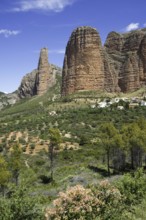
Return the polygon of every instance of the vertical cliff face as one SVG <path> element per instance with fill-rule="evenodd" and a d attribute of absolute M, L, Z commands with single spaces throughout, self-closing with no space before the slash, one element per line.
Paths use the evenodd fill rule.
<path fill-rule="evenodd" d="M 145 68 L 146 55 L 145 51 L 146 47 L 146 30 L 142 29 L 143 30 L 139 30 L 132 32 L 123 34 L 119 34 L 114 32 L 111 32 L 108 36 L 106 42 L 104 46 L 106 53 L 108 54 L 110 66 L 112 70 L 112 73 L 116 73 L 117 81 L 116 79 L 117 85 L 122 92 L 129 92 L 134 91 L 140 88 L 141 88 L 142 85 L 146 85 Z"/>
<path fill-rule="evenodd" d="M 144 36 L 142 41 L 141 42 L 139 51 L 140 61 L 140 78 L 141 84 L 145 84 L 146 80 L 146 33 L 145 36 Z"/>
<path fill-rule="evenodd" d="M 18 89 L 18 96 L 21 98 L 31 97 L 35 95 L 42 95 L 47 92 L 48 89 L 53 86 L 56 82 L 56 74 L 60 73 L 61 71 L 61 69 L 56 66 L 49 64 L 48 59 L 48 49 L 46 48 L 45 48 L 41 49 L 38 65 L 38 68 L 30 73 L 23 77 L 20 87 Z"/>
<path fill-rule="evenodd" d="M 64 61 L 63 71 L 62 86 L 62 92 L 61 90 L 62 95 L 65 95 L 84 90 L 103 90 L 104 88 L 104 68 L 103 51 L 99 34 L 97 32 L 94 28 L 88 27 L 82 27 L 78 28 L 74 31 L 73 32 L 67 45 L 66 50 Z"/>
<path fill-rule="evenodd" d="M 123 59 L 121 56 L 122 45 L 123 43 L 122 36 L 118 33 L 114 32 L 110 32 L 112 33 L 109 33 L 105 43 L 104 49 L 105 59 L 104 71 L 105 77 L 105 90 L 109 92 L 117 92 L 121 91 L 121 88 L 119 87 L 118 80 L 118 73 L 120 70 L 123 60 Z"/>
<path fill-rule="evenodd" d="M 50 71 L 51 73 L 51 68 L 48 61 L 48 49 L 46 48 L 42 48 L 44 49 L 41 49 L 39 61 L 38 66 L 38 72 L 36 78 L 36 95 L 43 95 L 47 90 L 49 85 L 49 81 L 51 81 L 51 76 Z"/>
<path fill-rule="evenodd" d="M 34 70 L 30 73 L 29 73 L 24 76 L 18 89 L 18 96 L 21 98 L 28 98 L 33 96 L 36 95 L 36 88 L 35 83 L 36 79 L 36 75 L 38 71 L 37 69 L 35 70 Z"/>
<path fill-rule="evenodd" d="M 129 33 L 121 34 L 114 32 L 109 33 L 106 40 L 105 44 L 102 48 L 100 37 L 97 31 L 90 27 L 80 27 L 73 32 L 67 45 L 65 57 L 64 62 L 63 72 L 62 89 L 62 95 L 65 95 L 73 93 L 77 91 L 86 90 L 95 90 L 99 91 L 104 90 L 108 92 L 132 92 L 142 87 L 140 86 L 146 85 L 146 29 L 137 30 Z"/>

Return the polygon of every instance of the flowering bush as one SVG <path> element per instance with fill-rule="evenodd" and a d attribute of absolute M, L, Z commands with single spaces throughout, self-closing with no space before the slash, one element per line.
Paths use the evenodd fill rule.
<path fill-rule="evenodd" d="M 102 200 L 102 206 L 100 214 L 101 218 L 102 217 L 101 219 L 107 220 L 112 219 L 112 220 L 117 219 L 118 215 L 122 213 L 123 207 L 123 198 L 119 190 L 120 189 L 118 189 L 112 185 L 106 180 L 104 181 L 102 181 L 97 187 L 93 188 L 94 194 L 101 202 Z"/>
<path fill-rule="evenodd" d="M 47 209 L 46 212 L 46 219 L 49 220 L 80 220 L 105 219 L 103 220 L 110 219 L 116 219 L 114 217 L 117 212 L 114 211 L 117 210 L 119 211 L 118 207 L 121 201 L 121 195 L 118 189 L 117 189 L 110 185 L 107 181 L 103 181 L 98 187 L 94 187 L 91 189 L 85 189 L 82 185 L 78 185 L 69 189 L 68 189 L 66 193 L 61 192 L 58 199 L 54 200 L 53 205 L 53 207 Z"/>
<path fill-rule="evenodd" d="M 82 186 L 81 185 L 77 185 L 77 186 L 71 188 L 65 193 L 61 192 L 59 195 L 59 198 L 55 200 L 53 204 L 54 208 L 47 209 L 46 212 L 46 219 L 49 220 L 54 220 L 52 219 L 59 220 L 63 220 L 61 219 L 68 220 L 78 219 L 81 220 L 88 220 L 95 219 L 95 217 L 99 215 L 100 211 L 101 208 L 103 204 L 102 203 L 99 199 L 95 197 L 90 189 L 86 189 Z"/>

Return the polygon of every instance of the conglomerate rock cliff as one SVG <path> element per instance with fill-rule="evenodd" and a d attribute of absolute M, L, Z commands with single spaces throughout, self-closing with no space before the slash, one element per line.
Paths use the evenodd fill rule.
<path fill-rule="evenodd" d="M 63 72 L 62 87 L 62 95 L 73 93 L 77 91 L 88 90 L 103 90 L 104 88 L 104 70 L 103 55 L 103 51 L 101 42 L 100 37 L 96 30 L 92 28 L 88 27 L 82 27 L 78 28 L 73 32 L 67 45 L 65 57 L 64 62 Z"/>
<path fill-rule="evenodd" d="M 104 46 L 101 45 L 100 37 L 96 29 L 90 27 L 84 26 L 86 27 L 80 27 L 73 31 L 66 48 L 63 70 L 62 87 L 61 95 L 65 95 L 84 90 L 108 91 L 109 92 L 129 92 L 134 91 L 140 88 L 146 84 L 146 29 L 143 29 L 123 34 L 121 34 L 114 32 L 109 33 Z"/>
<path fill-rule="evenodd" d="M 111 63 L 112 71 L 116 72 L 118 80 L 117 81 L 119 87 L 122 92 L 130 92 L 139 89 L 141 86 L 146 85 L 146 68 L 145 70 L 146 62 L 146 29 L 140 29 L 142 30 L 133 31 L 129 33 L 122 34 L 114 33 L 116 32 L 111 32 L 108 36 L 104 46 L 105 50 L 109 57 L 109 59 Z"/>
<path fill-rule="evenodd" d="M 53 80 L 54 78 L 52 77 L 50 63 L 49 65 L 48 58 L 48 49 L 46 48 L 42 48 L 44 49 L 41 49 L 39 61 L 38 66 L 38 70 L 36 78 L 35 87 L 36 85 L 36 95 L 42 95 L 48 90 L 50 83 L 51 85 L 53 84 Z"/>
<path fill-rule="evenodd" d="M 18 89 L 18 96 L 21 98 L 27 98 L 31 97 L 35 95 L 42 95 L 47 92 L 48 89 L 53 86 L 56 82 L 56 74 L 60 73 L 61 75 L 61 68 L 51 64 L 49 64 L 48 59 L 48 51 L 46 48 L 42 48 L 44 49 L 41 49 L 40 56 L 38 64 L 38 68 L 36 69 L 24 76 Z"/>

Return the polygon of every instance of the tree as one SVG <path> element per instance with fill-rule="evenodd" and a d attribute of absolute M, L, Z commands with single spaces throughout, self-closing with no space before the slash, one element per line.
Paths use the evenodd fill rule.
<path fill-rule="evenodd" d="M 14 178 L 16 185 L 18 185 L 18 182 L 20 171 L 22 167 L 22 150 L 21 150 L 19 145 L 17 144 L 13 146 L 10 154 L 9 163 L 13 178 Z"/>
<path fill-rule="evenodd" d="M 38 220 L 42 220 L 44 219 L 43 206 L 42 204 L 44 200 L 44 197 L 40 196 L 33 196 L 31 195 L 31 191 L 28 184 L 25 184 L 25 185 L 22 183 L 18 185 L 20 186 L 14 186 L 14 185 L 10 187 L 10 192 L 8 198 L 0 198 L 0 219 L 3 220 L 34 220 L 32 219 Z"/>
<path fill-rule="evenodd" d="M 49 147 L 49 152 L 50 164 L 51 176 L 51 180 L 53 180 L 53 176 L 54 172 L 53 174 L 54 164 L 54 151 L 55 147 L 58 147 L 61 142 L 61 138 L 60 131 L 56 128 L 52 128 L 50 129 L 49 130 L 49 136 L 50 140 Z"/>
<path fill-rule="evenodd" d="M 9 181 L 10 177 L 11 176 L 9 171 L 8 169 L 8 165 L 4 158 L 0 155 L 0 187 L 2 191 L 4 197 L 5 195 L 5 189 Z"/>
<path fill-rule="evenodd" d="M 115 172 L 123 171 L 125 168 L 126 160 L 126 156 L 124 146 L 124 142 L 122 138 L 122 135 L 118 133 L 118 134 L 115 135 L 113 140 L 112 149 L 112 160 L 114 171 Z"/>
<path fill-rule="evenodd" d="M 141 123 L 139 122 L 137 123 L 135 122 L 130 124 L 124 125 L 121 131 L 125 144 L 127 152 L 131 153 L 130 154 L 131 162 L 131 169 L 136 169 L 134 168 L 141 167 L 142 165 L 142 159 L 143 151 L 145 151 L 146 149 L 145 150 L 146 145 L 145 144 L 146 140 L 146 136 L 144 127 L 141 127 Z"/>
<path fill-rule="evenodd" d="M 110 175 L 110 156 L 111 152 L 115 147 L 119 147 L 122 146 L 122 140 L 120 136 L 119 132 L 115 127 L 113 124 L 114 123 L 107 123 L 103 124 L 100 128 L 100 137 L 102 145 L 103 148 L 106 154 L 107 158 L 107 167 L 108 175 Z"/>

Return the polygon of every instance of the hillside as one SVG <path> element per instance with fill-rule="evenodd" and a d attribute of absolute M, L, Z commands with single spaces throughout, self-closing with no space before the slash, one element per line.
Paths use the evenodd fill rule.
<path fill-rule="evenodd" d="M 110 160 L 110 169 L 111 177 L 108 177 L 107 163 L 106 156 L 106 152 L 100 142 L 101 126 L 107 123 L 113 123 L 116 129 L 120 131 L 123 125 L 128 126 L 129 122 L 133 128 L 134 123 L 139 123 L 142 119 L 143 125 L 143 129 L 145 129 L 145 120 L 141 117 L 146 117 L 145 107 L 140 106 L 134 109 L 117 110 L 117 105 L 114 104 L 106 108 L 98 108 L 97 103 L 101 100 L 107 99 L 107 101 L 117 96 L 112 97 L 105 93 L 84 92 L 61 98 L 60 95 L 61 75 L 57 75 L 56 85 L 49 89 L 48 92 L 41 96 L 33 96 L 33 97 L 20 100 L 12 106 L 8 106 L 4 109 L 0 111 L 0 150 L 2 155 L 9 158 L 10 157 L 12 148 L 18 143 L 22 151 L 22 166 L 19 178 L 19 185 L 23 181 L 27 183 L 27 188 L 29 189 L 29 193 L 35 195 L 36 198 L 44 196 L 42 203 L 45 206 L 51 202 L 57 196 L 58 192 L 67 190 L 65 188 L 80 184 L 86 187 L 89 185 L 98 183 L 102 180 L 108 178 L 111 183 L 118 180 L 123 172 L 130 171 L 130 161 L 128 158 L 130 155 L 127 147 L 127 152 L 126 161 L 128 165 L 125 166 L 125 171 L 116 168 L 119 166 L 117 160 L 122 162 L 122 154 L 118 152 L 117 157 L 111 151 Z M 52 183 L 50 179 L 50 160 L 48 157 L 48 150 L 50 142 L 49 129 L 53 127 L 59 129 L 62 138 L 62 142 L 59 149 L 55 148 L 54 167 L 54 182 Z M 145 152 L 142 153 L 142 161 L 144 161 L 145 156 Z M 135 166 L 137 166 L 137 156 L 134 161 Z M 145 91 L 139 91 L 140 95 Z M 96 107 L 92 108 L 93 103 Z"/>
<path fill-rule="evenodd" d="M 24 76 L 20 86 L 17 91 L 11 94 L 6 94 L 0 93 L 0 101 L 1 105 L 0 118 L 0 165 L 2 168 L 0 171 L 0 208 L 2 211 L 0 218 L 9 220 L 9 216 L 5 217 L 6 209 L 11 213 L 13 219 L 28 219 L 28 214 L 31 219 L 40 220 L 44 219 L 44 213 L 53 217 L 52 206 L 53 200 L 57 198 L 63 199 L 64 206 L 60 205 L 56 213 L 62 208 L 59 216 L 65 213 L 73 215 L 72 210 L 66 211 L 68 205 L 63 209 L 68 202 L 76 210 L 78 207 L 78 202 L 88 201 L 93 209 L 88 213 L 89 204 L 83 212 L 79 210 L 79 215 L 83 214 L 83 219 L 91 219 L 95 220 L 98 214 L 101 219 L 108 219 L 117 220 L 121 216 L 119 220 L 133 220 L 140 216 L 145 220 L 145 213 L 141 210 L 145 207 L 146 195 L 145 161 L 146 155 L 146 91 L 145 86 L 131 92 L 124 93 L 120 92 L 98 91 L 90 89 L 84 90 L 78 90 L 70 94 L 65 93 L 61 96 L 62 77 L 60 68 L 49 64 L 47 60 L 47 51 L 45 47 L 41 52 L 38 69 Z M 48 72 L 51 68 L 51 77 L 56 77 L 49 81 Z M 68 216 L 68 220 L 75 218 Z M 98 208 L 94 209 L 95 202 Z M 71 197 L 77 193 L 77 197 Z M 64 193 L 58 195 L 62 190 Z M 75 198 L 84 198 L 79 200 Z M 93 204 L 89 201 L 92 199 Z M 67 191 L 69 187 L 73 187 Z"/>

